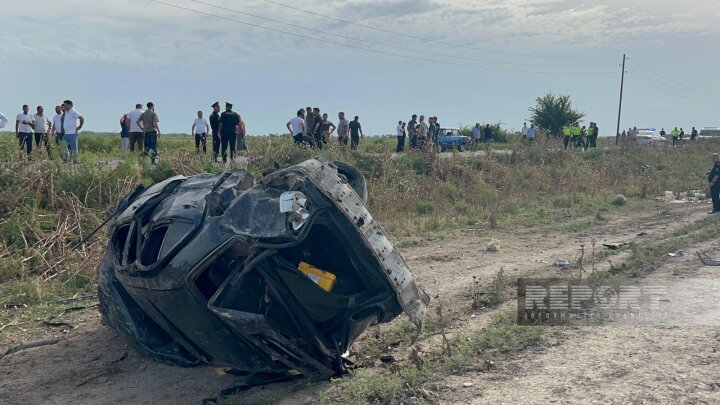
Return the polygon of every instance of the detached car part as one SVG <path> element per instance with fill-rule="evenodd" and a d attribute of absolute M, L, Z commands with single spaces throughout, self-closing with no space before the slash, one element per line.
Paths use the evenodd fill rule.
<path fill-rule="evenodd" d="M 204 174 L 188 177 L 176 176 L 145 189 L 141 186 L 124 198 L 109 223 L 109 244 L 99 271 L 100 307 L 104 323 L 113 328 L 140 352 L 160 361 L 186 367 L 201 363 L 229 367 L 241 372 L 290 374 L 298 372 L 312 379 L 324 379 L 343 372 L 342 355 L 370 324 L 389 322 L 404 311 L 420 332 L 430 297 L 417 287 L 402 258 L 365 207 L 366 192 L 365 179 L 354 167 L 320 157 L 271 173 L 255 184 L 251 173 L 237 168 L 219 175 Z"/>

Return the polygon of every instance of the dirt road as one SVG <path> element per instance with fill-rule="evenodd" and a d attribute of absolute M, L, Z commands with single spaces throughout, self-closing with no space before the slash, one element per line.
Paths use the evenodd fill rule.
<path fill-rule="evenodd" d="M 622 327 L 553 327 L 542 344 L 498 359 L 496 370 L 440 378 L 431 388 L 440 403 L 628 403 L 720 403 L 720 328 L 675 328 L 644 326 Z M 59 344 L 28 350 L 0 359 L 0 403 L 199 403 L 231 385 L 235 378 L 210 367 L 186 369 L 158 364 L 140 357 L 112 332 L 100 324 L 98 315 L 92 311 L 86 313 L 78 328 L 69 332 Z M 551 266 L 554 259 L 563 258 L 573 261 L 579 257 L 579 245 L 584 243 L 587 253 L 593 237 L 599 250 L 602 242 L 642 242 L 660 237 L 683 225 L 706 220 L 707 205 L 673 205 L 653 201 L 641 212 L 629 215 L 609 214 L 603 224 L 585 228 L 581 231 L 503 231 L 457 236 L 402 250 L 410 268 L 421 286 L 432 296 L 438 295 L 448 310 L 462 315 L 457 324 L 467 330 L 479 330 L 495 311 L 481 310 L 473 312 L 467 293 L 475 275 L 487 286 L 501 268 L 509 277 L 564 275 L 567 271 Z M 334 389 L 330 382 L 312 385 L 301 381 L 255 389 L 238 397 L 236 403 L 267 402 L 271 403 L 300 404 L 316 402 L 319 395 Z M 651 277 L 703 276 L 717 277 L 717 268 L 705 267 L 690 254 L 675 260 L 666 260 Z M 690 252 L 699 247 L 716 256 L 720 249 L 714 241 L 696 246 L 677 246 Z M 608 267 L 607 258 L 618 264 L 628 252 L 622 250 L 597 263 L 598 268 Z M 492 238 L 499 241 L 500 252 L 486 252 L 484 246 Z M 31 340 L 38 336 L 22 336 Z M 465 382 L 473 385 L 464 389 Z"/>

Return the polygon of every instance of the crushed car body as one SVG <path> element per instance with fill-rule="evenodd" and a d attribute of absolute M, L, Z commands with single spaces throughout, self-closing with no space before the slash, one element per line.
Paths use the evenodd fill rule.
<path fill-rule="evenodd" d="M 188 177 L 177 176 L 145 188 L 141 186 L 122 200 L 109 223 L 109 244 L 99 271 L 100 308 L 104 321 L 140 352 L 162 362 L 185 366 L 207 364 L 252 373 L 302 374 L 316 381 L 343 373 L 343 354 L 369 325 L 388 322 L 404 312 L 420 331 L 430 297 L 418 288 L 402 258 L 365 206 L 366 190 L 364 177 L 352 166 L 318 157 L 288 168 L 276 170 L 255 183 L 253 175 L 239 168 L 218 175 L 204 174 Z"/>

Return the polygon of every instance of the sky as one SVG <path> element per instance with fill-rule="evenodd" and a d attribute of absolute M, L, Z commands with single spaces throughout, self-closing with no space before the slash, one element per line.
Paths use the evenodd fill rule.
<path fill-rule="evenodd" d="M 248 134 L 286 133 L 285 124 L 300 107 L 318 106 L 335 121 L 340 110 L 350 117 L 358 115 L 366 135 L 392 134 L 399 120 L 408 121 L 413 113 L 437 116 L 442 126 L 472 125 L 476 122 L 502 122 L 507 129 L 520 129 L 537 97 L 548 93 L 570 95 L 575 108 L 586 113 L 585 122 L 597 121 L 601 135 L 615 135 L 623 53 L 627 56 L 621 128 L 633 126 L 658 128 L 720 126 L 720 51 L 720 0 L 618 0 L 596 1 L 556 0 L 355 0 L 333 1 L 309 0 L 47 0 L 3 1 L 0 16 L 0 76 L 3 84 L 0 111 L 12 119 L 24 104 L 41 105 L 51 114 L 53 105 L 70 98 L 86 119 L 86 131 L 119 132 L 119 118 L 139 103 L 154 101 L 163 133 L 189 133 L 198 109 L 209 115 L 213 101 L 231 101 L 246 122 Z"/>

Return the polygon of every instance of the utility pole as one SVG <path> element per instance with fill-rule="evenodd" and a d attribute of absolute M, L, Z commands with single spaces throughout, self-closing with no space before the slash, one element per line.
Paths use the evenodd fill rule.
<path fill-rule="evenodd" d="M 622 106 L 623 89 L 624 83 L 624 79 L 626 59 L 626 54 L 623 54 L 622 70 L 621 77 L 620 95 L 619 102 L 618 118 L 617 122 L 616 135 L 616 146 L 619 142 L 620 130 L 620 125 Z"/>

